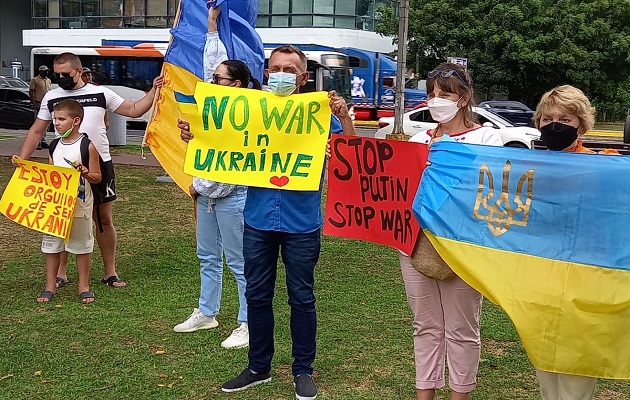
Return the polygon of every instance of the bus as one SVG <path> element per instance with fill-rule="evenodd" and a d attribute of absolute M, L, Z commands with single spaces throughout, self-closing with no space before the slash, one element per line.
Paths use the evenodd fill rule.
<path fill-rule="evenodd" d="M 167 47 L 166 43 L 142 43 L 132 46 L 65 47 L 36 47 L 31 50 L 30 65 L 31 71 L 37 71 L 40 65 L 47 65 L 52 71 L 54 58 L 61 53 L 68 52 L 76 54 L 80 59 L 83 66 L 90 68 L 94 81 L 111 89 L 122 97 L 131 101 L 140 100 L 152 86 L 153 79 L 161 73 L 164 57 Z M 349 103 L 351 102 L 350 79 L 351 72 L 349 65 L 348 57 L 344 54 L 328 51 L 306 51 L 307 63 L 307 69 L 310 75 L 307 84 L 300 90 L 304 92 L 336 90 Z M 151 110 L 141 117 L 132 121 L 141 121 L 148 122 Z M 265 67 L 272 49 L 265 49 Z M 51 76 L 51 80 L 55 85 L 55 77 Z"/>

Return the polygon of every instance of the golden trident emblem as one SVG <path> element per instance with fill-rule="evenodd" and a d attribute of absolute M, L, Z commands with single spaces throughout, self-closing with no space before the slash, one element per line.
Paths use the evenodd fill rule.
<path fill-rule="evenodd" d="M 511 162 L 507 161 L 503 169 L 503 179 L 501 192 L 494 204 L 490 204 L 494 199 L 494 179 L 489 167 L 483 163 L 479 171 L 479 178 L 478 191 L 474 208 L 473 215 L 475 218 L 487 221 L 490 231 L 496 236 L 503 234 L 513 225 L 520 226 L 527 226 L 532 196 L 533 180 L 534 170 L 531 169 L 521 176 L 517 184 L 516 193 L 513 200 L 516 205 L 516 209 L 512 207 L 509 197 L 509 176 L 511 168 Z M 484 177 L 487 177 L 488 185 L 487 195 L 483 195 L 484 189 Z M 527 182 L 526 197 L 523 203 L 523 193 L 526 180 Z M 488 211 L 482 215 L 479 209 Z M 522 214 L 521 218 L 518 217 Z"/>

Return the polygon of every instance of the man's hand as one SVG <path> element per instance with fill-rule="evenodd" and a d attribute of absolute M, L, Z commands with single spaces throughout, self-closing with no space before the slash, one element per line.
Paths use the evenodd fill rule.
<path fill-rule="evenodd" d="M 18 167 L 19 165 L 18 161 L 20 160 L 19 156 L 17 155 L 13 155 L 11 158 L 11 162 L 14 167 Z"/>
<path fill-rule="evenodd" d="M 190 139 L 191 139 L 195 136 L 190 132 L 190 126 L 189 122 L 186 121 L 178 118 L 178 122 L 177 126 L 180 130 L 180 137 L 183 142 L 188 143 Z"/>
<path fill-rule="evenodd" d="M 333 90 L 328 92 L 328 96 L 330 99 L 330 106 L 332 113 L 340 119 L 349 117 L 348 109 L 344 98 L 340 97 L 335 90 Z"/>
<path fill-rule="evenodd" d="M 153 82 L 153 88 L 157 90 L 158 89 L 159 89 L 163 86 L 164 82 L 164 77 L 160 75 L 161 76 L 156 77 Z"/>

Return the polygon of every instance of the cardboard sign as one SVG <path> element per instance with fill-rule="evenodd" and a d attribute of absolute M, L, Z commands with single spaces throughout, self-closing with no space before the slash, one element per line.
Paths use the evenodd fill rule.
<path fill-rule="evenodd" d="M 0 212 L 16 223 L 43 233 L 65 239 L 69 237 L 79 185 L 80 173 L 74 169 L 45 164 L 19 159 L 19 163 L 0 200 Z"/>
<path fill-rule="evenodd" d="M 328 187 L 324 233 L 329 235 L 354 238 L 384 244 L 401 250 L 408 254 L 412 252 L 420 227 L 412 212 L 412 205 L 428 155 L 427 146 L 423 144 L 361 137 L 335 136 L 332 140 L 332 155 L 329 162 Z"/>
<path fill-rule="evenodd" d="M 329 135 L 331 113 L 327 93 L 319 92 L 282 97 L 264 91 L 229 87 L 205 83 L 197 83 L 194 99 L 196 113 L 181 117 L 189 121 L 194 138 L 188 144 L 184 169 L 187 174 L 219 182 L 242 185 L 291 190 L 318 190 L 325 157 L 325 148 Z M 186 114 L 191 109 L 190 104 L 181 101 L 180 112 Z"/>

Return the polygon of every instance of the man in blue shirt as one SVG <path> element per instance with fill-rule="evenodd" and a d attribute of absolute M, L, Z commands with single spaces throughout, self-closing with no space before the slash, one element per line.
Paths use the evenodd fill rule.
<path fill-rule="evenodd" d="M 319 191 L 293 191 L 250 187 L 244 211 L 245 225 L 243 244 L 245 262 L 246 294 L 250 337 L 249 364 L 240 375 L 222 385 L 223 392 L 239 391 L 271 380 L 271 362 L 274 352 L 274 316 L 272 303 L 274 294 L 278 256 L 280 252 L 286 268 L 288 294 L 291 311 L 290 324 L 292 343 L 294 385 L 297 400 L 311 400 L 317 398 L 317 390 L 312 375 L 316 349 L 316 314 L 314 290 L 314 269 L 319 257 L 321 240 L 320 231 L 323 221 L 321 210 L 321 186 Z M 289 45 L 276 48 L 271 54 L 266 73 L 271 91 L 279 95 L 288 95 L 299 93 L 299 88 L 307 83 L 308 77 L 306 57 L 298 48 Z M 331 91 L 331 108 L 333 113 L 330 132 L 357 135 L 344 100 Z"/>

